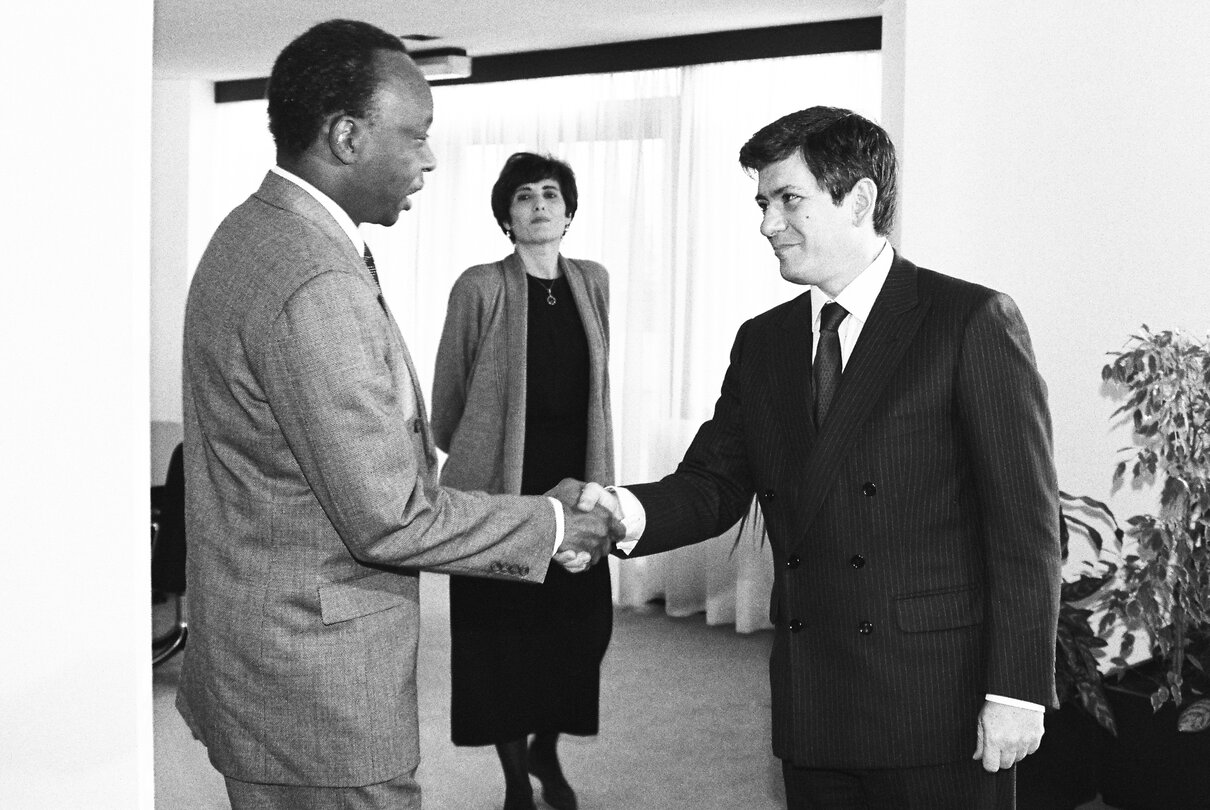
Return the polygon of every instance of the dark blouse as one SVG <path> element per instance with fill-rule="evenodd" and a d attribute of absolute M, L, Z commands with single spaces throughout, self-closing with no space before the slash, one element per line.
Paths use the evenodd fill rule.
<path fill-rule="evenodd" d="M 585 473 L 590 365 L 587 340 L 567 279 L 563 275 L 551 282 L 528 276 L 528 302 L 526 408 L 526 428 L 521 494 L 543 494 L 565 477 L 583 478 Z M 556 303 L 548 304 L 548 285 Z"/>

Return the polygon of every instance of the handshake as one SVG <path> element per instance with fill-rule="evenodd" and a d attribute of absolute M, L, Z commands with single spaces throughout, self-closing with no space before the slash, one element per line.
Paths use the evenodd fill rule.
<path fill-rule="evenodd" d="M 545 494 L 559 500 L 564 506 L 564 538 L 553 559 L 570 572 L 579 573 L 594 565 L 611 551 L 613 544 L 624 539 L 626 532 L 616 495 L 596 483 L 585 483 L 567 477 Z"/>

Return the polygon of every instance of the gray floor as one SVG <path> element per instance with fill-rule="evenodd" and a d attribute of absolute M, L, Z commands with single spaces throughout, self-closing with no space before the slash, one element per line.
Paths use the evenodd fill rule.
<path fill-rule="evenodd" d="M 602 672 L 601 734 L 593 738 L 566 738 L 560 749 L 566 773 L 578 792 L 582 810 L 781 810 L 784 806 L 779 764 L 769 752 L 769 707 L 767 657 L 771 634 L 738 635 L 731 626 L 708 627 L 701 616 L 673 620 L 659 612 L 643 613 L 623 609 L 615 614 L 614 636 Z M 456 748 L 449 742 L 448 693 L 448 612 L 445 577 L 422 575 L 422 630 L 418 671 L 423 760 L 419 772 L 426 810 L 493 810 L 501 805 L 504 784 L 492 748 Z M 172 707 L 181 661 L 179 656 L 154 670 L 155 804 L 161 810 L 228 810 L 223 782 Z M 163 608 L 157 608 L 157 628 L 170 619 Z M 1103 808 L 1101 803 L 1091 803 L 1080 810 Z"/>
<path fill-rule="evenodd" d="M 779 764 L 769 752 L 769 702 L 766 663 L 771 634 L 737 635 L 732 627 L 708 627 L 701 616 L 680 619 L 625 610 L 616 613 L 614 635 L 602 672 L 601 734 L 592 738 L 565 737 L 560 750 L 566 773 L 578 792 L 583 810 L 735 810 L 773 810 L 784 807 Z M 501 805 L 504 784 L 492 748 L 456 748 L 449 742 L 448 617 L 445 577 L 422 575 L 422 631 L 418 669 L 422 755 L 419 773 L 426 810 L 490 810 Z M 223 782 L 172 707 L 180 666 L 179 655 L 154 671 L 156 806 L 164 810 L 224 810 L 228 807 Z"/>

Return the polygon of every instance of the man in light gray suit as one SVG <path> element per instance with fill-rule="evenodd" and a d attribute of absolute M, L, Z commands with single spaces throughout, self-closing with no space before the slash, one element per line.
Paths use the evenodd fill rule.
<path fill-rule="evenodd" d="M 569 566 L 597 561 L 623 529 L 605 513 L 570 512 L 555 498 L 487 495 L 444 489 L 436 484 L 436 455 L 408 350 L 377 285 L 376 268 L 356 226 L 363 222 L 392 225 L 436 164 L 426 139 L 433 112 L 430 90 L 398 38 L 365 23 L 335 20 L 312 27 L 278 56 L 269 83 L 269 118 L 278 158 L 259 190 L 225 219 L 213 237 L 190 287 L 184 336 L 184 418 L 191 633 L 177 705 L 226 782 L 234 808 L 419 808 L 421 792 L 413 777 L 419 760 L 415 681 L 419 569 L 541 582 L 552 555 Z M 573 500 L 579 488 L 556 490 L 563 501 Z"/>

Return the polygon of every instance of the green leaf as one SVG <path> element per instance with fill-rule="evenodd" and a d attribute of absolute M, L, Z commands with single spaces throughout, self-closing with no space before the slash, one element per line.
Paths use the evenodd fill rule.
<path fill-rule="evenodd" d="M 1080 705 L 1104 728 L 1113 735 L 1117 736 L 1116 720 L 1100 683 L 1078 682 L 1077 691 Z"/>
<path fill-rule="evenodd" d="M 1059 494 L 1061 499 L 1071 502 L 1079 502 L 1093 510 L 1103 512 L 1112 522 L 1117 520 L 1108 505 L 1103 502 L 1087 496 L 1075 496 L 1060 490 Z"/>
<path fill-rule="evenodd" d="M 1093 595 L 1103 587 L 1110 579 L 1112 572 L 1099 576 L 1083 575 L 1076 581 L 1069 583 L 1064 583 L 1061 587 L 1063 601 L 1081 601 Z"/>
<path fill-rule="evenodd" d="M 1063 514 L 1064 523 L 1070 522 L 1081 528 L 1092 544 L 1098 554 L 1102 551 L 1104 543 L 1101 534 L 1091 525 L 1083 520 L 1071 515 Z"/>
<path fill-rule="evenodd" d="M 1204 731 L 1210 727 L 1210 699 L 1201 699 L 1184 708 L 1178 718 L 1178 730 L 1182 732 L 1193 733 Z"/>

